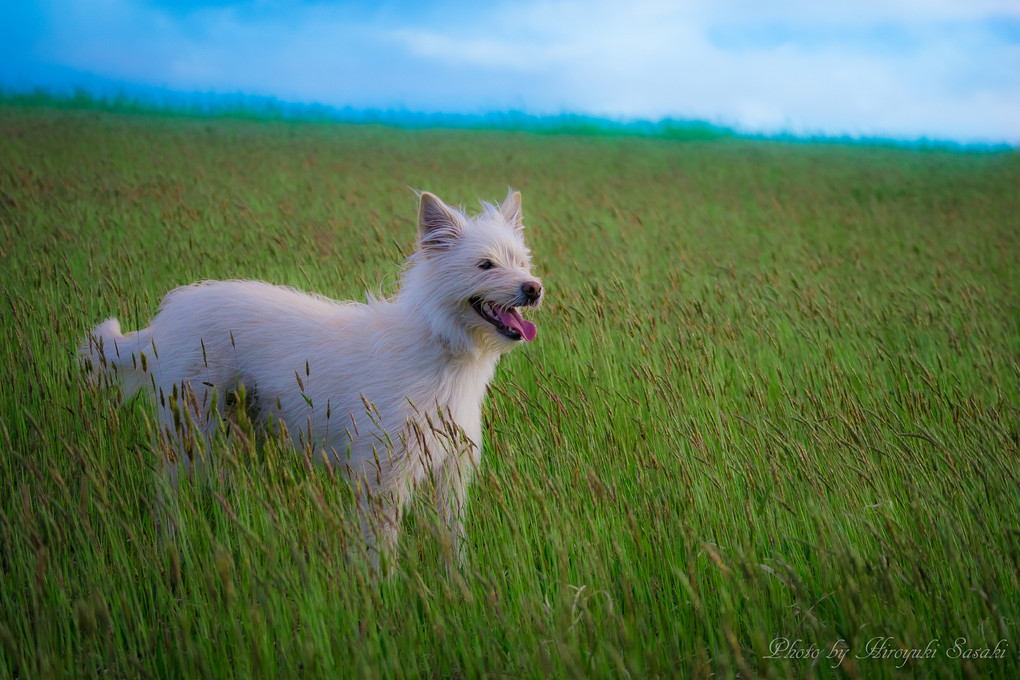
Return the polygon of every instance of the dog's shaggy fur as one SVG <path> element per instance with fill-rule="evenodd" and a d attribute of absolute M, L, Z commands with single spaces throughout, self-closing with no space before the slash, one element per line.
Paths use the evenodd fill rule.
<path fill-rule="evenodd" d="M 471 218 L 429 193 L 420 194 L 418 250 L 407 261 L 397 293 L 387 300 L 370 297 L 367 303 L 341 302 L 258 281 L 206 281 L 170 291 L 148 328 L 124 335 L 117 320 L 110 318 L 94 329 L 80 351 L 93 373 L 119 385 L 124 399 L 141 389 L 149 392 L 157 405 L 162 439 L 178 462 L 167 463 L 173 481 L 180 461 L 188 472 L 201 453 L 193 442 L 207 443 L 229 411 L 227 397 L 243 386 L 256 420 L 285 424 L 296 446 L 311 446 L 317 457 L 346 470 L 357 492 L 369 541 L 381 552 L 391 554 L 396 544 L 401 512 L 417 484 L 430 477 L 435 481 L 439 510 L 462 556 L 464 495 L 482 448 L 481 405 L 501 353 L 535 337 L 535 325 L 519 315 L 518 308 L 541 303 L 542 285 L 531 273 L 530 252 L 524 243 L 520 193 L 512 191 L 501 205 L 484 204 L 482 213 Z"/>

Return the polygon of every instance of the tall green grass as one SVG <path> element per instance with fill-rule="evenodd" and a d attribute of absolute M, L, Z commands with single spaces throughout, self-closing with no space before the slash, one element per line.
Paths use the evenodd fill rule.
<path fill-rule="evenodd" d="M 0 607 L 1 675 L 12 677 L 674 677 L 678 675 L 740 677 L 1008 677 L 1020 674 L 1020 454 L 1020 160 L 1014 152 L 975 154 L 738 140 L 688 141 L 156 117 L 5 106 L 0 109 Z M 114 394 L 85 386 L 71 355 L 88 328 L 114 314 L 127 329 L 145 325 L 168 288 L 202 278 L 256 277 L 341 298 L 361 298 L 365 289 L 390 291 L 415 235 L 413 186 L 452 201 L 501 198 L 509 183 L 523 191 L 528 238 L 547 289 L 537 340 L 502 361 L 486 406 L 483 462 L 470 496 L 467 567 L 449 572 L 433 514 L 424 503 L 407 519 L 395 576 L 377 583 L 349 552 L 350 499 L 342 484 L 274 444 L 217 443 L 217 473 L 205 484 L 184 484 L 177 496 L 183 529 L 174 540 L 163 540 L 152 515 L 159 484 L 151 409 L 139 398 L 118 409 Z M 958 658 L 999 643 L 1001 658 Z M 789 639 L 797 653 L 775 653 L 780 639 Z M 934 647 L 932 658 L 899 658 Z"/>

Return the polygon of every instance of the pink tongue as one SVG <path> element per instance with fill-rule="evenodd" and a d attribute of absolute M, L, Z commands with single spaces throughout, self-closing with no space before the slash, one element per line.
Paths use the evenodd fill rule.
<path fill-rule="evenodd" d="M 497 308 L 495 310 L 501 322 L 508 327 L 517 330 L 526 341 L 532 341 L 536 337 L 537 331 L 536 324 L 524 319 L 516 309 L 512 308 L 508 311 Z"/>

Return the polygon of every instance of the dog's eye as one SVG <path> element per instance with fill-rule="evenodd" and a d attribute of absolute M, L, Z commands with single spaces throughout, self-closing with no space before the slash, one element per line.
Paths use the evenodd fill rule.
<path fill-rule="evenodd" d="M 490 260 L 486 259 L 479 264 L 478 267 L 483 270 L 487 270 L 491 269 L 496 265 Z"/>

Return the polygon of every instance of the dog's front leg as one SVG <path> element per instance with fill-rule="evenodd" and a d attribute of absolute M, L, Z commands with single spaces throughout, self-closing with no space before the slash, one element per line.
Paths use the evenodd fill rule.
<path fill-rule="evenodd" d="M 446 458 L 439 472 L 436 489 L 437 509 L 446 530 L 446 540 L 444 547 L 449 546 L 447 553 L 453 563 L 454 558 L 458 566 L 463 567 L 465 563 L 467 541 L 465 525 L 467 490 L 477 466 L 477 448 L 472 444 L 470 450 L 459 455 L 451 455 Z"/>
<path fill-rule="evenodd" d="M 388 578 L 395 570 L 397 559 L 397 550 L 403 506 L 402 499 L 391 494 L 381 496 L 377 491 L 374 495 L 361 492 L 358 496 L 358 506 L 361 526 L 371 566 L 376 574 Z"/>

